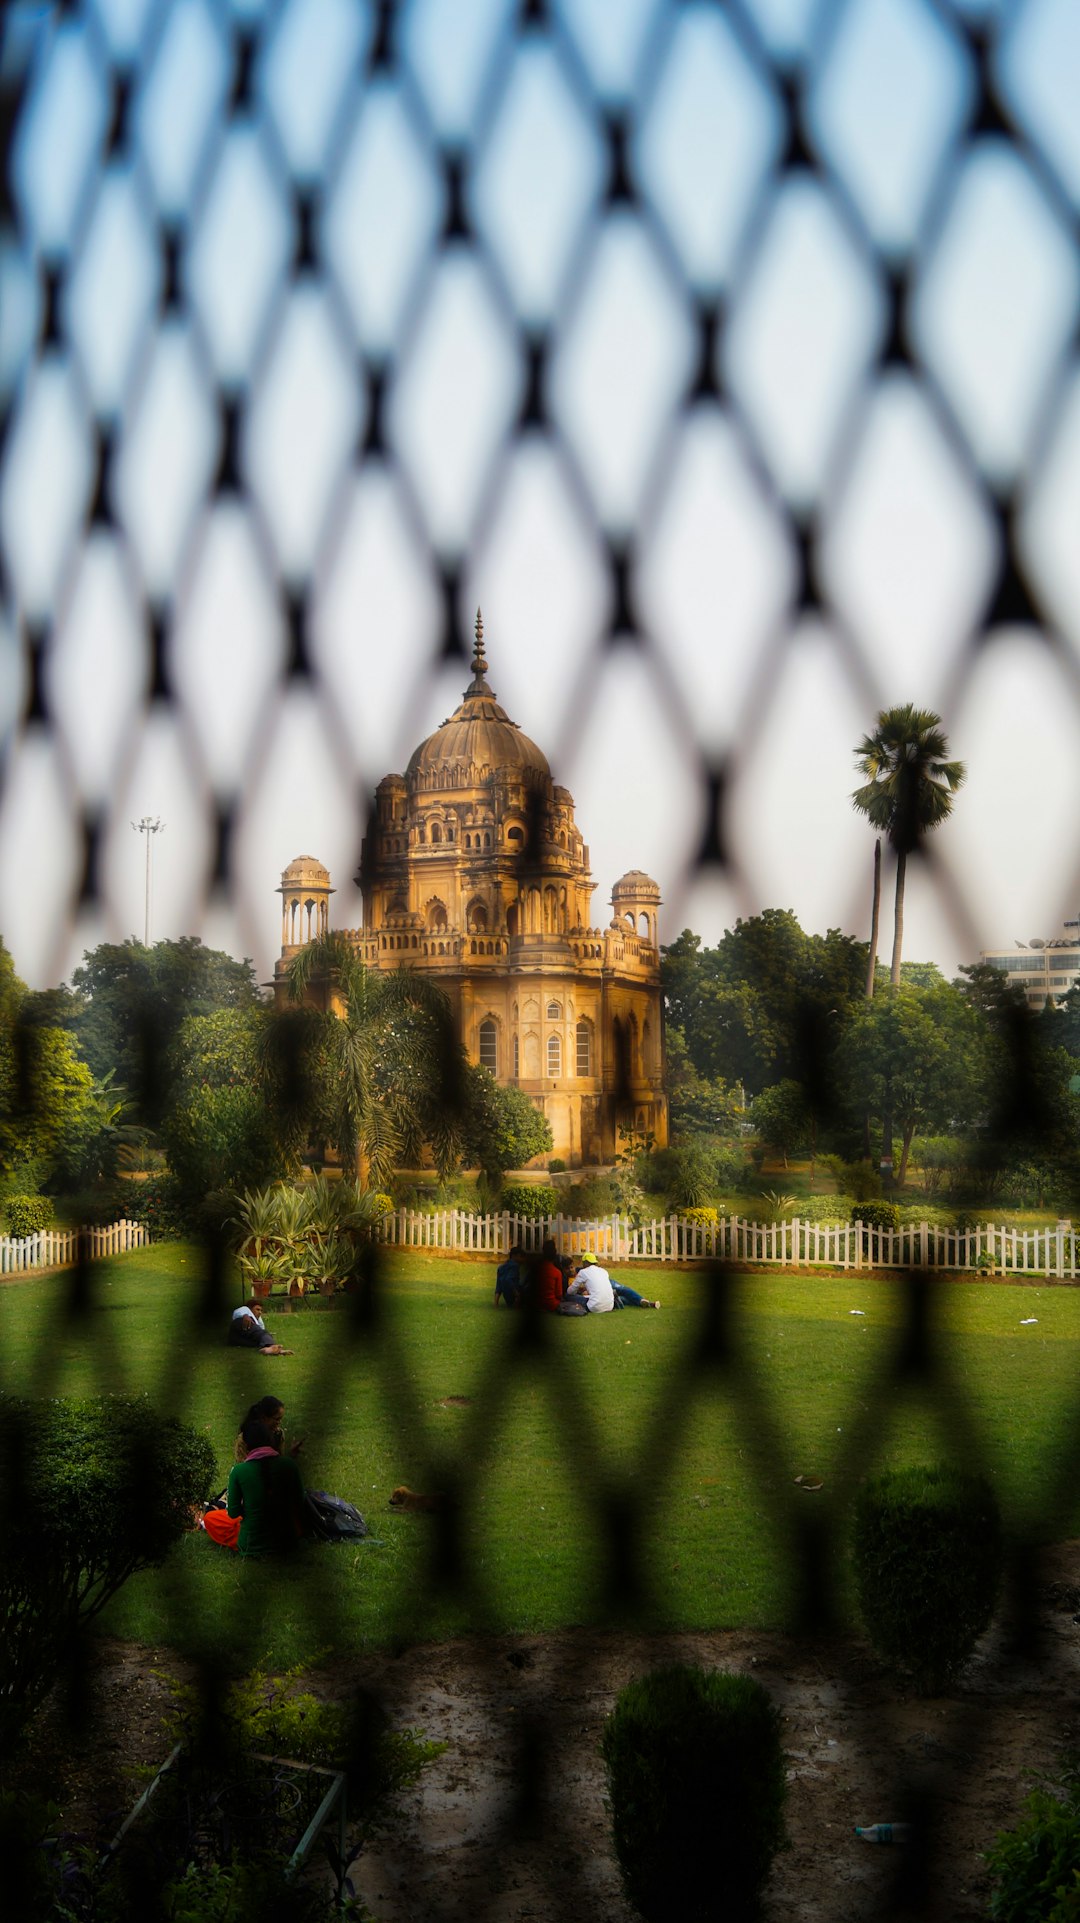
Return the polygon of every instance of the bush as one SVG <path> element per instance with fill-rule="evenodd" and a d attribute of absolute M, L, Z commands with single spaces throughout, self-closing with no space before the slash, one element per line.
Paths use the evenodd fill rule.
<path fill-rule="evenodd" d="M 716 1185 L 714 1159 L 702 1144 L 666 1151 L 666 1193 L 671 1208 L 677 1212 L 706 1204 Z"/>
<path fill-rule="evenodd" d="M 848 1194 L 858 1203 L 880 1197 L 882 1192 L 880 1172 L 870 1161 L 863 1159 L 846 1160 L 843 1156 L 830 1154 L 823 1158 L 824 1164 L 835 1177 L 838 1187 Z"/>
<path fill-rule="evenodd" d="M 863 1248 L 866 1252 L 870 1247 L 870 1231 L 898 1231 L 901 1221 L 900 1210 L 896 1202 L 865 1200 L 852 1203 L 850 1219 L 853 1225 L 861 1221 L 866 1232 L 863 1236 Z"/>
<path fill-rule="evenodd" d="M 613 1212 L 615 1207 L 615 1197 L 614 1188 L 610 1178 L 600 1177 L 587 1182 L 576 1183 L 563 1193 L 562 1207 L 564 1214 L 571 1217 L 593 1220 L 602 1218 Z"/>
<path fill-rule="evenodd" d="M 37 1195 L 16 1194 L 7 1196 L 4 1206 L 8 1234 L 14 1238 L 24 1238 L 51 1226 L 54 1218 L 53 1203 L 49 1198 Z"/>
<path fill-rule="evenodd" d="M 732 1920 L 751 1916 L 774 1855 L 783 1840 L 783 1808 L 786 1788 L 779 1713 L 757 1679 L 675 1664 L 638 1679 L 622 1691 L 604 1728 L 600 1748 L 606 1766 L 614 1843 L 627 1896 L 648 1923 L 700 1923 L 721 1914 Z"/>
<path fill-rule="evenodd" d="M 408 1730 L 392 1731 L 377 1700 L 359 1690 L 351 1701 L 327 1704 L 299 1687 L 296 1670 L 274 1678 L 257 1671 L 216 1695 L 208 1717 L 206 1700 L 192 1687 L 175 1684 L 170 1736 L 182 1745 L 181 1755 L 112 1866 L 114 1915 L 165 1917 L 177 1923 L 329 1923 L 332 1917 L 368 1915 L 351 1902 L 350 1868 L 374 1829 L 386 1818 L 385 1801 L 394 1792 L 415 1782 L 424 1766 L 447 1747 Z M 268 1766 L 269 1757 L 346 1772 L 351 1839 L 342 1857 L 329 1829 L 318 1841 L 325 1865 L 316 1883 L 286 1882 L 284 1860 L 327 1785 L 323 1779 L 314 1798 L 297 1805 L 298 1778 L 280 1762 Z M 337 1889 L 328 1888 L 327 1867 Z"/>
<path fill-rule="evenodd" d="M 870 1640 L 881 1657 L 910 1674 L 920 1694 L 938 1694 L 957 1673 L 992 1617 L 1002 1569 L 1001 1523 L 996 1500 L 987 1480 L 944 1465 L 889 1471 L 864 1485 L 856 1505 L 853 1548 L 858 1604 Z"/>
<path fill-rule="evenodd" d="M 548 1164 L 548 1171 L 551 1173 L 563 1172 L 567 1169 L 567 1164 L 564 1158 L 558 1157 L 550 1157 Z"/>
<path fill-rule="evenodd" d="M 792 1210 L 792 1215 L 807 1223 L 838 1225 L 844 1224 L 853 1219 L 855 1213 L 848 1198 L 842 1195 L 830 1196 L 799 1196 Z"/>
<path fill-rule="evenodd" d="M 545 1217 L 558 1213 L 560 1205 L 558 1192 L 550 1186 L 519 1183 L 503 1184 L 500 1198 L 501 1208 L 511 1214 L 530 1219 Z"/>
<path fill-rule="evenodd" d="M 144 1399 L 119 1397 L 33 1402 L 0 1398 L 0 1533 L 5 1547 L 0 1569 L 0 1750 L 7 1748 L 51 1687 L 79 1631 L 136 1571 L 160 1563 L 188 1526 L 191 1508 L 206 1501 L 216 1466 L 208 1437 L 172 1418 L 160 1417 Z"/>
<path fill-rule="evenodd" d="M 682 1218 L 688 1224 L 705 1227 L 716 1226 L 720 1218 L 717 1209 L 711 1206 L 703 1206 L 689 1208 L 682 1211 Z"/>
<path fill-rule="evenodd" d="M 1035 1789 L 1025 1801 L 1025 1815 L 1015 1829 L 1001 1833 L 984 1859 L 996 1886 L 990 1898 L 990 1916 L 998 1923 L 1075 1923 L 1080 1914 L 1080 1783 L 1072 1781 L 1057 1795 L 1046 1789 Z"/>
<path fill-rule="evenodd" d="M 183 1240 L 195 1231 L 192 1208 L 180 1182 L 168 1170 L 150 1176 L 144 1181 L 130 1183 L 129 1217 L 145 1224 L 154 1241 Z"/>

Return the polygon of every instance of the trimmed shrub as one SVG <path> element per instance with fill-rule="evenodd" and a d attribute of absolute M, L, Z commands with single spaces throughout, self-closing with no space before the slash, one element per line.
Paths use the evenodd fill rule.
<path fill-rule="evenodd" d="M 503 1185 L 500 1200 L 501 1208 L 513 1215 L 533 1219 L 553 1215 L 559 1212 L 560 1203 L 557 1191 L 550 1186 L 514 1183 Z"/>
<path fill-rule="evenodd" d="M 47 1197 L 37 1195 L 17 1194 L 7 1196 L 4 1206 L 8 1234 L 14 1238 L 24 1238 L 50 1227 L 54 1218 L 53 1202 Z"/>
<path fill-rule="evenodd" d="M 854 1202 L 851 1207 L 850 1221 L 854 1224 L 860 1221 L 867 1230 L 894 1231 L 899 1229 L 901 1221 L 899 1206 L 895 1202 L 868 1199 Z"/>
<path fill-rule="evenodd" d="M 1003 1558 L 1000 1514 L 988 1481 L 945 1464 L 886 1472 L 863 1486 L 856 1504 L 853 1546 L 858 1604 L 867 1633 L 879 1656 L 910 1675 L 919 1694 L 938 1694 L 958 1672 L 991 1619 L 1000 1582 Z"/>
<path fill-rule="evenodd" d="M 755 1678 L 675 1664 L 655 1671 L 625 1687 L 605 1725 L 600 1745 L 607 1772 L 613 1839 L 627 1897 L 648 1923 L 702 1923 L 721 1914 L 732 1922 L 752 1916 L 774 1855 L 783 1840 L 783 1810 L 786 1787 L 779 1714 L 768 1693 Z"/>
<path fill-rule="evenodd" d="M 567 1164 L 564 1158 L 553 1156 L 548 1160 L 548 1173 L 564 1172 L 567 1168 Z"/>
<path fill-rule="evenodd" d="M 1026 1798 L 1024 1816 L 1013 1830 L 1000 1833 L 984 1859 L 996 1886 L 990 1898 L 989 1915 L 998 1923 L 1075 1923 L 1080 1916 L 1080 1783 L 1073 1780 L 1058 1794 L 1039 1787 Z"/>
<path fill-rule="evenodd" d="M 187 1529 L 192 1507 L 207 1500 L 216 1465 L 210 1439 L 190 1426 L 156 1413 L 145 1399 L 110 1396 L 84 1400 L 23 1401 L 0 1396 L 0 1526 L 5 1551 L 0 1566 L 0 1746 L 9 1747 L 51 1687 L 80 1630 L 136 1571 L 159 1564 Z"/>
<path fill-rule="evenodd" d="M 717 1208 L 709 1206 L 690 1207 L 682 1211 L 682 1219 L 688 1224 L 710 1227 L 717 1225 L 719 1218 Z"/>

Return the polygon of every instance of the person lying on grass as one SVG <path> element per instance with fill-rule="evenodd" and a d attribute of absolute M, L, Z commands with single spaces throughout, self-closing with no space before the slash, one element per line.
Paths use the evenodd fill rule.
<path fill-rule="evenodd" d="M 265 1326 L 262 1308 L 258 1299 L 253 1297 L 250 1302 L 242 1305 L 232 1313 L 227 1341 L 230 1346 L 241 1346 L 259 1350 L 263 1355 L 289 1355 L 294 1351 L 275 1342 Z"/>

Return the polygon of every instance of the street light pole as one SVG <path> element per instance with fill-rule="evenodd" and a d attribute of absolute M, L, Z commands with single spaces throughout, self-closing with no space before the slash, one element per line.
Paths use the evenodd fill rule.
<path fill-rule="evenodd" d="M 144 930 L 144 945 L 149 948 L 150 942 L 151 910 L 151 878 L 152 870 L 151 859 L 152 837 L 164 831 L 165 823 L 159 818 L 143 817 L 140 821 L 131 823 L 134 830 L 143 834 L 146 838 L 145 905 Z"/>

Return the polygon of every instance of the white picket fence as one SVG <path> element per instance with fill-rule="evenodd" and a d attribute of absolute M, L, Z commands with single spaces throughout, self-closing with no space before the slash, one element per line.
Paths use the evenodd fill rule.
<path fill-rule="evenodd" d="M 0 1237 L 0 1276 L 21 1273 L 34 1268 L 70 1265 L 78 1259 L 81 1237 L 87 1254 L 92 1259 L 113 1255 L 150 1244 L 150 1233 L 143 1224 L 125 1220 L 105 1228 L 38 1231 L 24 1238 Z"/>
<path fill-rule="evenodd" d="M 429 1211 L 401 1208 L 384 1216 L 377 1227 L 377 1239 L 393 1246 L 500 1256 L 515 1244 L 532 1253 L 550 1236 L 562 1254 L 594 1252 L 601 1261 L 658 1263 L 713 1258 L 774 1267 L 819 1267 L 844 1270 L 920 1267 L 1005 1274 L 1038 1274 L 1074 1280 L 1080 1272 L 1080 1232 L 1068 1221 L 1027 1231 L 986 1224 L 962 1232 L 928 1224 L 906 1225 L 895 1231 L 864 1227 L 862 1222 L 834 1227 L 794 1219 L 768 1224 L 728 1216 L 708 1225 L 673 1215 L 634 1227 L 620 1215 L 589 1221 L 559 1215 L 536 1219 L 503 1212 L 480 1215 L 458 1210 Z"/>

